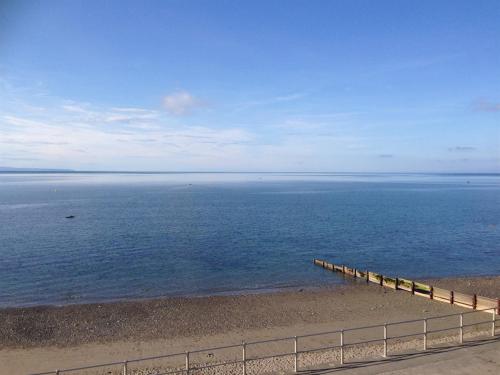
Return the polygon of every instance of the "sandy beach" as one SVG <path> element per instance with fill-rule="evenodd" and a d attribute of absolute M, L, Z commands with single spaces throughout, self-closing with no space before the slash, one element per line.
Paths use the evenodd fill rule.
<path fill-rule="evenodd" d="M 54 307 L 13 308 L 0 310 L 0 374 L 19 374 L 85 365 L 190 350 L 207 347 L 285 336 L 301 335 L 307 333 L 455 313 L 468 310 L 459 307 L 437 302 L 355 280 L 349 280 L 347 285 L 333 288 L 297 289 L 271 293 L 228 296 L 212 296 L 193 298 L 165 298 L 161 299 Z M 447 288 L 452 286 L 453 290 L 493 297 L 500 296 L 500 277 L 469 277 L 432 280 L 433 285 Z"/>

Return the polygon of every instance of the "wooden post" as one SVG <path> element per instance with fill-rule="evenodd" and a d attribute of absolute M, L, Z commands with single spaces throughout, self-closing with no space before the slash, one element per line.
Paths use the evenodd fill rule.
<path fill-rule="evenodd" d="M 450 291 L 450 295 L 449 300 L 450 300 L 450 304 L 454 304 L 454 291 Z"/>
<path fill-rule="evenodd" d="M 491 334 L 494 338 L 496 331 L 496 312 L 494 308 L 492 310 L 492 330 Z"/>
<path fill-rule="evenodd" d="M 395 290 L 398 290 L 398 283 L 399 281 L 397 277 L 395 279 Z"/>
<path fill-rule="evenodd" d="M 123 375 L 128 375 L 128 363 L 129 362 L 125 361 L 123 363 Z"/>
<path fill-rule="evenodd" d="M 477 307 L 477 295 L 475 294 L 473 294 L 472 299 L 472 307 L 475 311 Z"/>
<path fill-rule="evenodd" d="M 189 374 L 189 365 L 190 367 L 189 358 L 189 354 L 188 350 L 185 354 L 185 368 L 186 374 L 190 375 Z"/>
<path fill-rule="evenodd" d="M 345 267 L 346 266 L 342 265 L 342 273 L 345 274 Z"/>
<path fill-rule="evenodd" d="M 294 336 L 294 372 L 297 373 L 298 371 L 298 341 L 297 336 Z"/>
<path fill-rule="evenodd" d="M 463 314 L 460 314 L 460 320 L 459 337 L 459 343 L 462 344 L 463 344 Z"/>
<path fill-rule="evenodd" d="M 383 286 L 383 280 L 384 276 L 382 275 L 380 275 L 380 286 Z"/>
<path fill-rule="evenodd" d="M 387 356 L 387 324 L 384 324 L 384 328 L 383 326 L 384 332 L 384 342 L 383 353 L 383 357 L 386 358 Z"/>
<path fill-rule="evenodd" d="M 424 319 L 424 328 L 423 343 L 424 351 L 427 350 L 427 319 Z"/>
<path fill-rule="evenodd" d="M 242 365 L 243 375 L 246 375 L 246 344 L 244 341 L 242 344 Z"/>
<path fill-rule="evenodd" d="M 340 364 L 343 365 L 344 363 L 344 330 L 342 329 L 340 333 Z"/>
<path fill-rule="evenodd" d="M 366 270 L 366 282 L 369 283 L 369 272 L 370 271 Z"/>
<path fill-rule="evenodd" d="M 497 314 L 500 315 L 500 299 L 497 299 Z"/>
<path fill-rule="evenodd" d="M 354 271 L 353 277 L 356 278 L 357 276 L 357 271 L 354 267 L 353 271 Z"/>
<path fill-rule="evenodd" d="M 415 293 L 415 283 L 416 282 L 412 281 L 411 286 L 411 292 L 413 296 Z"/>
<path fill-rule="evenodd" d="M 430 294 L 430 299 L 433 300 L 434 298 L 434 290 L 433 286 L 430 286 L 430 292 L 429 296 Z"/>

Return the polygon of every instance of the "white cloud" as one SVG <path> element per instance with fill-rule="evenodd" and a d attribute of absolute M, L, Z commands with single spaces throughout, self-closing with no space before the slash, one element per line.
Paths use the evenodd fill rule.
<path fill-rule="evenodd" d="M 24 94 L 11 103 L 2 102 L 0 108 L 0 165 L 19 167 L 45 167 L 87 170 L 238 171 L 291 171 L 295 170 L 328 171 L 407 170 L 408 164 L 422 170 L 435 163 L 429 159 L 405 156 L 406 144 L 410 147 L 408 155 L 412 152 L 411 145 L 418 141 L 410 135 L 401 147 L 402 135 L 374 134 L 365 130 L 364 123 L 357 118 L 358 114 L 349 112 L 341 113 L 286 114 L 264 121 L 253 121 L 252 116 L 237 116 L 234 122 L 223 116 L 218 124 L 206 123 L 169 116 L 165 111 L 136 107 L 103 106 L 48 97 L 41 98 Z M 165 97 L 165 107 L 170 114 L 185 114 L 204 104 L 187 92 L 178 92 Z M 479 153 L 483 148 L 478 145 L 478 152 L 471 152 L 470 165 L 477 165 L 479 170 L 498 170 L 498 161 L 481 161 Z M 300 93 L 269 99 L 275 103 L 300 99 Z M 471 146 L 465 145 L 450 148 L 450 151 L 469 151 Z M 389 154 L 379 154 L 387 149 L 394 152 L 397 157 L 389 158 Z M 445 151 L 449 145 L 440 148 L 450 159 L 454 155 Z M 395 149 L 384 147 L 388 143 L 398 145 Z"/>
<path fill-rule="evenodd" d="M 68 104 L 64 104 L 66 105 L 62 105 L 61 107 L 68 112 L 85 113 L 89 112 L 82 106 L 80 105 Z"/>
<path fill-rule="evenodd" d="M 236 159 L 239 150 L 256 138 L 253 134 L 241 128 L 213 128 L 206 126 L 189 126 L 177 122 L 173 123 L 158 111 L 140 108 L 104 108 L 74 103 L 70 105 L 86 110 L 69 110 L 57 102 L 47 106 L 48 110 L 43 113 L 11 110 L 0 115 L 0 165 L 13 165 L 19 167 L 57 167 L 78 169 L 155 170 L 179 170 L 213 168 L 222 168 L 226 157 Z"/>
<path fill-rule="evenodd" d="M 191 113 L 195 109 L 204 106 L 203 102 L 186 91 L 180 91 L 169 95 L 165 96 L 163 100 L 163 104 L 168 113 L 179 116 L 180 115 L 185 115 Z"/>
<path fill-rule="evenodd" d="M 16 116 L 8 115 L 4 116 L 3 117 L 4 123 L 20 127 L 40 127 L 44 125 L 43 123 L 29 119 Z"/>
<path fill-rule="evenodd" d="M 269 98 L 262 99 L 250 101 L 241 104 L 235 107 L 234 111 L 238 112 L 239 111 L 245 110 L 256 107 L 262 106 L 266 106 L 284 102 L 296 101 L 305 97 L 309 94 L 305 93 L 292 93 L 290 94 L 277 96 Z"/>
<path fill-rule="evenodd" d="M 155 111 L 150 111 L 146 110 L 140 111 L 119 111 L 113 110 L 103 116 L 102 121 L 110 123 L 129 123 L 146 122 L 154 120 L 158 118 L 158 113 Z"/>
<path fill-rule="evenodd" d="M 133 107 L 112 107 L 111 110 L 117 112 L 137 113 L 147 113 L 151 112 L 150 110 L 141 108 Z"/>
<path fill-rule="evenodd" d="M 352 149 L 361 147 L 359 138 L 339 134 L 331 128 L 331 121 L 310 121 L 295 118 L 283 121 L 282 125 L 274 124 L 256 134 L 249 125 L 239 126 L 214 127 L 206 124 L 189 125 L 155 110 L 132 107 L 105 107 L 55 99 L 45 105 L 46 111 L 22 111 L 14 109 L 0 114 L 0 164 L 22 167 L 46 167 L 97 170 L 278 170 L 322 169 L 318 160 L 328 161 L 328 170 L 336 164 L 335 153 L 348 152 Z M 189 100 L 170 100 L 178 106 L 170 109 L 185 114 L 189 107 L 199 105 L 199 101 L 188 95 Z"/>

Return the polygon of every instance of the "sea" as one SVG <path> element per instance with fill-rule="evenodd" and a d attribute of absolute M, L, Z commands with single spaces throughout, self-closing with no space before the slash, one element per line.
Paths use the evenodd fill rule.
<path fill-rule="evenodd" d="M 500 274 L 500 174 L 396 174 L 330 173 L 9 173 L 0 173 L 0 307 L 77 304 L 171 296 L 198 296 L 224 294 L 257 293 L 290 288 L 305 288 L 345 283 L 344 277 L 313 265 L 315 258 L 398 277 L 419 278 Z"/>

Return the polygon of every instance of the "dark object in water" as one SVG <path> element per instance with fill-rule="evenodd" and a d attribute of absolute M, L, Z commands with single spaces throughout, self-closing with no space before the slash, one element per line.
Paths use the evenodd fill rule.
<path fill-rule="evenodd" d="M 74 215 L 70 215 L 65 217 L 68 219 L 72 219 L 76 217 Z"/>

